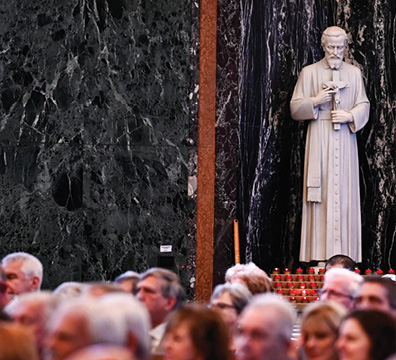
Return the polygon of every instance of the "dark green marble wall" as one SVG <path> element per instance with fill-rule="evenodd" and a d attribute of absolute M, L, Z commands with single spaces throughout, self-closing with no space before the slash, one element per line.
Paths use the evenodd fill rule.
<path fill-rule="evenodd" d="M 171 265 L 187 281 L 183 270 L 186 264 L 188 235 L 188 197 L 189 126 L 192 116 L 190 94 L 192 87 L 195 57 L 191 55 L 192 39 L 191 1 L 182 0 L 167 1 L 162 0 L 21 0 L 14 2 L 2 1 L 0 19 L 0 256 L 13 251 L 27 251 L 41 258 L 45 268 L 44 288 L 52 288 L 64 281 L 110 280 L 127 269 L 140 271 L 159 264 Z M 174 261 L 159 262 L 160 245 L 173 245 L 172 252 L 163 254 L 174 256 Z"/>

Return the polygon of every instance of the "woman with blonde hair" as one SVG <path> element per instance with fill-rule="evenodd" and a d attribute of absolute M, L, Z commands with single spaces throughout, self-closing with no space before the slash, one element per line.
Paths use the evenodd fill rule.
<path fill-rule="evenodd" d="M 341 322 L 347 311 L 343 306 L 337 303 L 329 301 L 320 301 L 322 302 L 311 303 L 304 311 L 301 323 L 301 346 L 299 355 L 299 359 L 304 360 L 338 360 L 338 355 L 334 347 L 338 336 L 338 333 Z"/>
<path fill-rule="evenodd" d="M 38 360 L 38 353 L 36 348 L 35 341 L 33 335 L 29 330 L 22 326 L 18 324 L 7 322 L 0 322 L 0 359 L 9 360 Z"/>

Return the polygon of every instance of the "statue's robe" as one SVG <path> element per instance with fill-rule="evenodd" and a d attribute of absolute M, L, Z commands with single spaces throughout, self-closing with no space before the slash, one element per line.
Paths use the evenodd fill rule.
<path fill-rule="evenodd" d="M 330 112 L 332 108 L 332 101 L 317 107 L 313 107 L 313 98 L 323 88 L 325 83 L 332 80 L 333 72 L 326 60 L 322 60 L 303 69 L 296 84 L 290 105 L 292 118 L 296 120 L 305 120 L 309 121 L 307 132 L 305 158 L 300 261 L 307 262 L 314 260 L 323 261 L 336 254 L 342 254 L 347 255 L 357 262 L 361 262 L 361 220 L 359 178 L 359 167 L 356 132 L 362 129 L 368 121 L 370 105 L 366 95 L 361 72 L 358 67 L 343 62 L 339 70 L 339 79 L 347 82 L 348 86 L 340 90 L 340 102 L 337 110 L 345 110 L 351 113 L 353 117 L 353 122 L 341 125 L 339 130 L 335 130 L 330 118 Z"/>

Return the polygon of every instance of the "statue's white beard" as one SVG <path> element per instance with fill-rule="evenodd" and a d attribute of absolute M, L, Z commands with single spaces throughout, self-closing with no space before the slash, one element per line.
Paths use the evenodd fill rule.
<path fill-rule="evenodd" d="M 331 69 L 338 69 L 340 67 L 342 63 L 342 59 L 334 57 L 332 58 L 328 58 L 327 60 L 329 65 Z"/>

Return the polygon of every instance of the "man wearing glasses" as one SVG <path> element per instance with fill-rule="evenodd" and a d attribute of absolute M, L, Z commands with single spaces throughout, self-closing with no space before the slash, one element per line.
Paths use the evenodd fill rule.
<path fill-rule="evenodd" d="M 331 300 L 341 304 L 349 310 L 353 309 L 355 305 L 357 297 L 359 293 L 360 287 L 363 281 L 363 277 L 356 273 L 346 269 L 342 268 L 333 268 L 325 273 L 325 277 L 323 286 L 320 292 L 320 296 L 321 300 Z"/>

